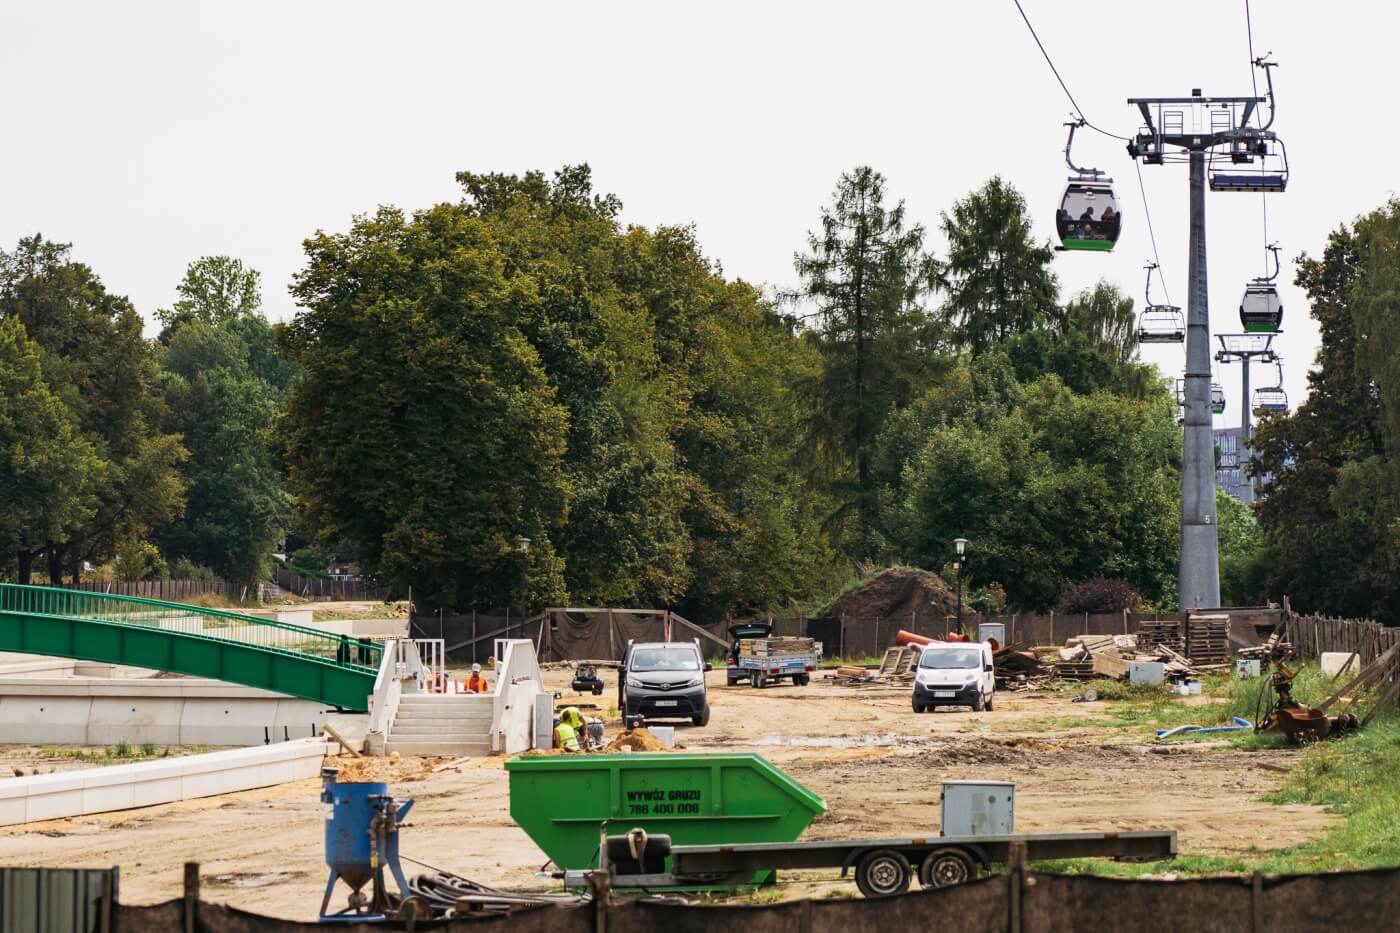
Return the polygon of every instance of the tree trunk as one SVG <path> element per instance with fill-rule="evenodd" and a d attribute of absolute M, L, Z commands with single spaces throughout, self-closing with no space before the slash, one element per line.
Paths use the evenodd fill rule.
<path fill-rule="evenodd" d="M 71 547 L 68 552 L 72 583 L 76 585 L 81 582 L 81 573 L 83 561 L 79 551 L 76 547 Z"/>
<path fill-rule="evenodd" d="M 31 581 L 31 577 L 33 556 L 33 552 L 25 550 L 20 550 L 17 555 L 18 570 L 17 575 L 17 582 L 23 585 L 28 585 Z"/>
<path fill-rule="evenodd" d="M 62 585 L 63 580 L 63 560 L 65 552 L 63 545 L 50 543 L 47 546 L 47 559 L 50 584 L 56 586 Z"/>

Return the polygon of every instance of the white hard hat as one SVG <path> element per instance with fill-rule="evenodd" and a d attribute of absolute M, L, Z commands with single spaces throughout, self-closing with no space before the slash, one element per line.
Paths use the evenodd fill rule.
<path fill-rule="evenodd" d="M 479 673 L 481 670 L 481 665 L 478 663 L 473 664 L 471 669 L 473 673 Z"/>

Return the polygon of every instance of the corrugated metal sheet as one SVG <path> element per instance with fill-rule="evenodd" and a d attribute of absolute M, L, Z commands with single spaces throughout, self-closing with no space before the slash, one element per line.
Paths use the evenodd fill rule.
<path fill-rule="evenodd" d="M 117 900 L 118 869 L 0 868 L 0 929 L 7 933 L 106 933 L 111 927 L 112 906 Z"/>

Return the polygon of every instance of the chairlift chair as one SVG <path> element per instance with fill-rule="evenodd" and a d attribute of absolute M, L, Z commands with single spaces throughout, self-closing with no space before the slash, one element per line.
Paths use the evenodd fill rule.
<path fill-rule="evenodd" d="M 1074 174 L 1069 178 L 1056 215 L 1056 228 L 1063 250 L 1086 251 L 1112 251 L 1121 231 L 1121 208 L 1113 188 L 1112 179 L 1099 169 L 1078 167 L 1072 162 L 1070 152 L 1075 130 L 1084 124 L 1083 120 L 1069 121 L 1069 135 L 1065 150 L 1066 163 Z"/>
<path fill-rule="evenodd" d="M 1231 133 L 1226 151 L 1212 150 L 1208 166 L 1208 183 L 1212 191 L 1281 193 L 1286 190 L 1288 179 L 1288 166 L 1285 145 L 1270 129 L 1276 112 L 1274 89 L 1272 83 L 1272 69 L 1276 65 L 1262 57 L 1254 60 L 1254 65 L 1264 71 L 1267 82 L 1267 97 L 1269 104 L 1269 120 L 1256 127 L 1241 127 Z M 1257 159 L 1258 169 L 1252 168 Z"/>
<path fill-rule="evenodd" d="M 1286 393 L 1283 387 L 1281 361 L 1275 360 L 1277 377 L 1275 385 L 1260 387 L 1255 390 L 1253 396 L 1253 411 L 1259 415 L 1275 413 L 1285 413 L 1288 409 L 1288 402 Z"/>
<path fill-rule="evenodd" d="M 1154 304 L 1151 299 L 1150 290 L 1152 271 L 1158 267 L 1155 263 L 1148 263 L 1144 310 L 1139 315 L 1137 338 L 1139 343 L 1182 343 L 1185 339 L 1185 322 L 1180 307 L 1166 304 Z"/>
<path fill-rule="evenodd" d="M 1279 273 L 1278 247 L 1271 244 L 1268 248 L 1273 254 L 1275 270 L 1271 276 L 1253 278 L 1247 285 L 1239 307 L 1241 324 L 1246 333 L 1276 333 L 1280 331 L 1283 312 L 1280 296 L 1274 283 Z"/>
<path fill-rule="evenodd" d="M 1222 153 L 1212 152 L 1208 167 L 1208 180 L 1211 191 L 1238 192 L 1283 193 L 1286 189 L 1289 175 L 1285 147 L 1281 140 L 1261 135 L 1256 131 L 1243 131 L 1240 138 L 1232 140 L 1228 152 Z M 1258 168 L 1243 168 L 1238 166 L 1252 165 L 1257 160 Z"/>

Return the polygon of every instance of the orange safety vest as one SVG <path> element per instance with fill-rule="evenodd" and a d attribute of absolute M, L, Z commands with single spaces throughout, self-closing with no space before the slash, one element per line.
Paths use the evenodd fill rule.
<path fill-rule="evenodd" d="M 468 679 L 466 683 L 466 688 L 468 692 L 477 693 L 484 693 L 488 691 L 489 687 L 487 679 L 479 674 L 473 673 Z"/>

